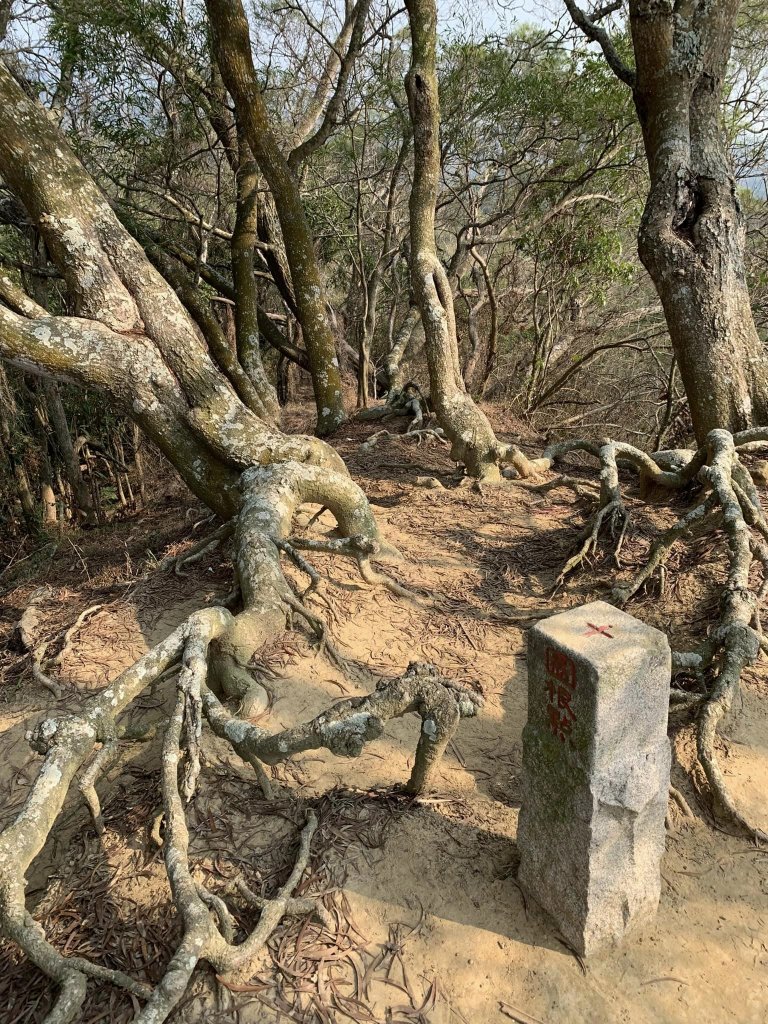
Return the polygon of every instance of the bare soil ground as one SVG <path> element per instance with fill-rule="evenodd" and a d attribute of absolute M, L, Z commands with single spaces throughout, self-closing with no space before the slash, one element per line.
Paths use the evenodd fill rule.
<path fill-rule="evenodd" d="M 613 567 L 599 561 L 552 599 L 551 587 L 589 508 L 567 491 L 539 497 L 510 484 L 478 494 L 457 482 L 445 450 L 433 442 L 391 439 L 362 454 L 358 446 L 376 427 L 353 423 L 335 443 L 369 496 L 385 534 L 405 556 L 388 570 L 407 586 L 435 594 L 433 606 L 419 607 L 363 582 L 341 559 L 317 558 L 330 580 L 312 608 L 327 617 L 336 646 L 352 661 L 383 675 L 399 675 L 411 660 L 434 661 L 446 675 L 476 685 L 486 697 L 484 713 L 463 724 L 441 768 L 437 793 L 416 803 L 399 795 L 417 739 L 413 721 L 396 722 L 354 762 L 312 752 L 275 771 L 280 794 L 275 806 L 265 805 L 251 775 L 217 740 L 208 740 L 202 782 L 190 813 L 193 864 L 212 890 L 221 892 L 237 873 L 267 894 L 286 876 L 307 805 L 321 818 L 304 891 L 322 893 L 337 925 L 333 936 L 308 921 L 286 921 L 274 936 L 258 974 L 232 991 L 201 969 L 174 1021 L 428 1022 L 438 1024 L 494 1021 L 761 1024 L 768 1018 L 768 855 L 715 823 L 695 760 L 690 722 L 673 727 L 673 780 L 696 813 L 692 821 L 671 810 L 659 915 L 615 952 L 582 964 L 559 939 L 549 919 L 524 899 L 515 881 L 521 734 L 526 715 L 525 627 L 495 622 L 500 614 L 553 610 L 603 595 Z M 13 569 L 16 579 L 0 600 L 0 625 L 7 641 L 34 587 L 48 585 L 49 634 L 55 637 L 91 605 L 103 606 L 86 621 L 59 670 L 68 688 L 59 705 L 73 708 L 202 604 L 216 601 L 231 585 L 225 553 L 210 556 L 181 579 L 169 572 L 145 575 L 149 552 L 159 557 L 204 535 L 203 512 L 180 487 L 169 486 L 144 512 L 107 528 L 71 537 Z M 99 840 L 75 792 L 29 881 L 30 908 L 59 948 L 156 981 L 179 935 L 160 854 L 148 835 L 158 804 L 156 744 L 130 746 L 102 786 L 107 831 Z M 373 687 L 365 672 L 343 675 L 302 632 L 287 633 L 259 657 L 273 700 L 267 723 L 276 729 L 311 717 L 339 697 Z M 24 732 L 53 706 L 53 698 L 32 681 L 27 661 L 8 648 L 0 652 L 0 826 L 12 819 L 40 762 L 25 742 Z M 678 648 L 705 634 L 723 574 L 718 538 L 708 538 L 676 557 L 666 593 L 651 589 L 627 610 L 668 631 Z M 733 790 L 758 824 L 768 830 L 768 671 L 762 662 L 745 678 L 742 700 L 726 722 L 719 752 Z M 0 944 L 0 1023 L 41 1022 L 52 1002 L 50 986 L 12 947 Z M 642 559 L 654 526 L 672 519 L 676 510 L 641 503 L 627 480 L 637 522 L 624 550 L 625 572 Z M 93 984 L 83 1020 L 122 1022 L 134 1015 L 130 996 Z M 168 678 L 139 702 L 146 714 L 162 711 L 174 683 Z M 444 488 L 420 487 L 418 477 L 436 477 Z"/>

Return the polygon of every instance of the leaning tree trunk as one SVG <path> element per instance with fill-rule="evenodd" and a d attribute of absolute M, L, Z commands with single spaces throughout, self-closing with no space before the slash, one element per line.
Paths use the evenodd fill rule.
<path fill-rule="evenodd" d="M 38 225 L 53 258 L 68 284 L 77 317 L 52 316 L 28 297 L 18 299 L 10 286 L 3 289 L 7 305 L 0 304 L 0 355 L 27 370 L 78 382 L 101 390 L 123 409 L 163 451 L 190 487 L 210 507 L 226 519 L 243 510 L 242 472 L 250 467 L 289 466 L 283 490 L 300 488 L 303 474 L 322 467 L 322 481 L 313 484 L 319 503 L 336 507 L 340 493 L 356 503 L 360 521 L 355 531 L 376 549 L 380 540 L 364 494 L 351 486 L 346 467 L 334 450 L 315 438 L 283 435 L 269 426 L 241 401 L 228 379 L 213 363 L 202 335 L 173 290 L 148 261 L 142 249 L 119 222 L 103 196 L 41 107 L 26 97 L 7 69 L 0 63 L 0 172 Z M 238 625 L 221 637 L 218 647 L 226 664 L 247 664 L 252 655 Z M 253 591 L 271 608 L 282 608 L 282 588 L 275 599 L 263 581 Z M 269 570 L 277 580 L 279 564 L 268 570 L 264 561 L 251 567 L 260 577 Z M 241 565 L 240 582 L 245 595 L 248 578 Z M 350 507 L 345 520 L 351 524 L 355 518 Z"/>
<path fill-rule="evenodd" d="M 176 467 L 191 490 L 219 514 L 229 516 L 241 505 L 238 483 L 241 470 L 253 464 L 290 459 L 344 469 L 339 457 L 320 441 L 306 437 L 287 437 L 272 429 L 246 407 L 211 358 L 200 332 L 171 287 L 149 262 L 142 248 L 119 223 L 109 204 L 42 109 L 26 97 L 5 66 L 0 63 L 0 172 L 40 229 L 49 251 L 67 282 L 76 317 L 52 316 L 29 298 L 13 307 L 0 304 L 0 355 L 22 367 L 99 388 L 130 415 Z"/>
<path fill-rule="evenodd" d="M 234 101 L 238 118 L 252 153 L 267 182 L 277 210 L 291 276 L 298 317 L 308 355 L 318 413 L 317 432 L 321 436 L 333 433 L 345 419 L 340 373 L 333 335 L 327 320 L 325 292 L 314 248 L 314 242 L 299 191 L 298 183 L 272 132 L 253 64 L 248 23 L 240 0 L 206 0 L 216 55 L 223 79 Z"/>
<path fill-rule="evenodd" d="M 470 475 L 489 480 L 499 479 L 498 461 L 502 452 L 489 422 L 467 393 L 460 366 L 452 292 L 445 270 L 437 254 L 435 238 L 435 211 L 440 171 L 440 114 L 436 68 L 436 36 L 437 12 L 435 0 L 406 0 L 412 40 L 411 65 L 405 80 L 414 139 L 414 175 L 410 202 L 411 275 L 413 291 L 423 322 L 432 403 L 440 423 L 452 443 L 452 456 L 464 463 Z"/>

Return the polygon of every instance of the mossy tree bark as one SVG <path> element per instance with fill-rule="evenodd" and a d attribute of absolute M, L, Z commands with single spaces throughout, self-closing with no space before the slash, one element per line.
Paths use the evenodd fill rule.
<path fill-rule="evenodd" d="M 711 429 L 741 430 L 768 420 L 768 359 L 754 324 L 744 266 L 745 230 L 721 118 L 721 102 L 739 0 L 669 3 L 630 0 L 630 25 L 636 68 L 626 66 L 599 20 L 618 5 L 611 5 L 590 16 L 571 0 L 565 2 L 575 23 L 592 39 L 600 44 L 615 74 L 631 88 L 642 132 L 650 176 L 650 187 L 638 235 L 640 257 L 653 280 L 662 303 L 672 344 L 686 391 L 697 441 L 702 445 Z"/>
<path fill-rule="evenodd" d="M 318 413 L 317 432 L 321 436 L 334 432 L 345 419 L 340 373 L 334 338 L 326 316 L 326 296 L 314 248 L 314 241 L 301 198 L 298 183 L 272 131 L 253 63 L 247 19 L 240 0 L 206 0 L 216 57 L 225 83 L 235 105 L 238 119 L 253 155 L 269 187 L 278 216 L 291 276 L 297 315 L 308 355 Z"/>
<path fill-rule="evenodd" d="M 467 393 L 460 365 L 452 292 L 447 275 L 437 253 L 435 237 L 435 211 L 440 173 L 440 113 L 436 67 L 436 40 L 437 10 L 435 0 L 406 0 L 412 42 L 411 65 L 405 80 L 414 141 L 414 174 L 410 202 L 411 277 L 413 291 L 423 321 L 432 402 L 440 424 L 451 441 L 453 458 L 465 464 L 469 474 L 487 480 L 499 479 L 498 463 L 501 450 L 489 421 Z"/>

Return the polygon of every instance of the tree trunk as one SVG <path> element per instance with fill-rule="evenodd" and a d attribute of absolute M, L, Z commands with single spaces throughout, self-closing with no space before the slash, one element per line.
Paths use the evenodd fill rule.
<path fill-rule="evenodd" d="M 33 376 L 29 381 L 30 403 L 32 407 L 32 434 L 37 442 L 36 476 L 39 484 L 43 523 L 45 527 L 57 523 L 57 505 L 54 487 L 54 469 L 51 461 L 49 444 L 50 434 L 50 427 L 44 392 L 37 386 L 38 380 Z"/>
<path fill-rule="evenodd" d="M 290 362 L 282 353 L 278 357 L 276 371 L 276 390 L 279 403 L 281 407 L 285 407 L 288 403 L 290 399 Z"/>
<path fill-rule="evenodd" d="M 44 111 L 25 95 L 5 66 L 0 62 L 0 172 L 42 232 L 51 255 L 64 276 L 74 303 L 76 317 L 51 316 L 27 298 L 30 315 L 0 304 L 0 354 L 20 366 L 100 389 L 132 418 L 174 464 L 189 487 L 216 512 L 227 517 L 241 505 L 237 484 L 243 467 L 280 458 L 343 467 L 335 452 L 310 437 L 287 437 L 270 429 L 239 400 L 238 396 L 212 360 L 201 335 L 171 287 L 149 263 L 140 245 L 130 236 Z"/>
<path fill-rule="evenodd" d="M 721 122 L 720 107 L 738 1 L 728 0 L 694 12 L 684 33 L 681 19 L 663 9 L 651 14 L 639 2 L 632 3 L 631 22 L 637 69 L 634 99 L 642 128 L 651 179 L 651 185 L 639 233 L 639 254 L 659 293 L 690 408 L 696 437 L 701 444 L 710 430 L 720 426 L 734 432 L 768 420 L 768 362 L 753 319 L 744 266 L 745 230 Z"/>
<path fill-rule="evenodd" d="M 719 427 L 733 432 L 768 421 L 768 361 L 753 320 L 744 267 L 745 231 L 721 119 L 721 103 L 739 0 L 723 0 L 717 3 L 666 3 L 630 0 L 630 24 L 636 69 L 627 68 L 607 32 L 572 0 L 564 0 L 575 23 L 601 47 L 614 73 L 631 88 L 643 136 L 650 177 L 650 188 L 638 235 L 638 251 L 661 299 L 674 352 L 687 395 L 696 438 L 702 444 L 710 430 Z"/>
<path fill-rule="evenodd" d="M 0 0 L 0 42 L 5 39 L 11 19 L 11 9 L 13 4 L 13 0 Z"/>
<path fill-rule="evenodd" d="M 80 514 L 88 525 L 95 525 L 97 520 L 88 487 L 82 476 L 79 459 L 75 451 L 65 410 L 57 384 L 52 381 L 45 381 L 43 387 L 50 422 L 72 493 L 75 507 L 72 511 Z"/>
<path fill-rule="evenodd" d="M 417 306 L 411 306 L 408 311 L 404 320 L 393 339 L 392 345 L 387 354 L 385 367 L 388 391 L 393 395 L 401 393 L 404 381 L 401 363 L 420 318 L 420 312 Z"/>
<path fill-rule="evenodd" d="M 371 272 L 366 279 L 366 262 L 363 243 L 363 228 L 362 193 L 358 183 L 357 214 L 356 222 L 358 249 L 359 272 L 363 301 L 362 329 L 359 337 L 358 406 L 367 407 L 371 374 L 371 352 L 376 330 L 379 295 L 385 271 L 391 264 L 398 250 L 393 244 L 395 240 L 395 221 L 397 189 L 411 140 L 405 137 L 400 147 L 389 181 L 387 196 L 387 207 L 381 249 Z M 379 374 L 373 375 L 374 393 L 375 398 Z"/>
<path fill-rule="evenodd" d="M 35 501 L 28 475 L 24 466 L 9 450 L 7 453 L 15 481 L 17 494 L 27 528 L 33 536 L 39 533 L 40 523 L 37 514 Z"/>
<path fill-rule="evenodd" d="M 414 139 L 414 175 L 410 201 L 411 275 L 413 291 L 423 322 L 432 403 L 440 423 L 452 443 L 452 458 L 465 464 L 469 475 L 488 480 L 499 479 L 498 463 L 500 448 L 489 422 L 467 393 L 460 367 L 452 293 L 446 272 L 437 254 L 435 238 L 435 210 L 440 172 L 440 115 L 436 69 L 436 35 L 437 13 L 435 0 L 406 0 L 412 43 L 411 65 L 405 80 Z"/>
<path fill-rule="evenodd" d="M 362 323 L 357 323 L 358 341 L 358 363 L 357 374 L 358 388 L 357 392 L 358 398 L 357 402 L 358 408 L 368 408 L 369 398 L 370 358 L 370 338 L 366 328 L 367 316 Z"/>
<path fill-rule="evenodd" d="M 484 357 L 481 363 L 477 382 L 475 386 L 476 392 L 479 396 L 483 395 L 487 386 L 488 379 L 495 369 L 498 355 L 498 306 L 494 283 L 491 278 L 486 262 L 474 248 L 472 254 L 482 274 L 486 289 L 489 308 L 489 324 Z"/>
<path fill-rule="evenodd" d="M 471 394 L 482 397 L 489 377 L 495 367 L 497 355 L 498 320 L 496 294 L 485 261 L 476 251 L 471 250 L 476 262 L 472 272 L 472 278 L 476 288 L 478 297 L 475 303 L 471 304 L 467 295 L 463 292 L 459 279 L 458 288 L 467 306 L 467 326 L 470 342 L 470 349 L 464 368 L 463 374 L 467 389 Z M 487 335 L 481 338 L 480 329 L 480 315 L 487 305 L 489 309 L 489 325 Z"/>
<path fill-rule="evenodd" d="M 262 362 L 260 346 L 259 311 L 257 285 L 253 265 L 255 247 L 258 240 L 258 172 L 241 130 L 238 134 L 238 161 L 236 171 L 236 217 L 231 243 L 231 261 L 235 300 L 235 327 L 238 359 L 260 396 L 269 423 L 279 423 L 279 404 L 275 390 L 267 379 Z"/>
<path fill-rule="evenodd" d="M 133 423 L 132 428 L 133 461 L 135 469 L 138 488 L 142 506 L 146 507 L 147 501 L 143 459 L 141 448 L 142 444 L 142 436 L 137 424 Z"/>
<path fill-rule="evenodd" d="M 298 315 L 308 355 L 318 413 L 317 432 L 321 437 L 335 431 L 345 419 L 341 382 L 333 335 L 327 320 L 325 293 L 314 249 L 314 242 L 302 203 L 298 185 L 270 127 L 267 111 L 258 84 L 252 58 L 248 23 L 240 0 L 206 0 L 217 59 L 224 81 L 234 101 L 238 117 L 253 155 L 267 182 L 275 204 L 286 250 Z"/>
<path fill-rule="evenodd" d="M 14 434 L 14 428 L 18 415 L 18 409 L 3 365 L 0 361 L 0 440 L 14 480 L 16 493 L 27 529 L 32 536 L 39 534 L 40 524 L 36 509 L 36 504 L 26 469 L 16 449 Z"/>
<path fill-rule="evenodd" d="M 302 500 L 330 507 L 353 556 L 363 562 L 383 549 L 371 508 L 335 451 L 317 438 L 284 435 L 270 428 L 241 401 L 225 375 L 214 364 L 197 327 L 168 283 L 157 273 L 136 241 L 128 234 L 41 107 L 27 97 L 0 62 L 0 172 L 41 228 L 53 258 L 68 283 L 78 316 L 51 316 L 29 298 L 17 301 L 4 282 L 6 304 L 0 303 L 0 356 L 34 373 L 76 381 L 98 390 L 133 419 L 160 448 L 195 493 L 223 518 L 238 517 L 238 578 L 246 609 L 220 637 L 211 656 L 211 674 L 228 693 L 244 698 L 255 685 L 248 667 L 254 651 L 296 601 L 280 569 L 280 546 L 290 528 L 290 513 Z"/>

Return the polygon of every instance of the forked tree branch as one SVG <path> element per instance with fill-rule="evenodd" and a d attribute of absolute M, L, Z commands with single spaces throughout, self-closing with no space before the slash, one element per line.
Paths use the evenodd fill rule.
<path fill-rule="evenodd" d="M 596 22 L 621 8 L 621 3 L 613 3 L 599 9 L 590 16 L 572 0 L 564 0 L 567 9 L 575 25 L 583 32 L 586 37 L 600 46 L 607 62 L 617 77 L 631 88 L 635 88 L 636 78 L 635 71 L 623 62 L 608 32 Z"/>

